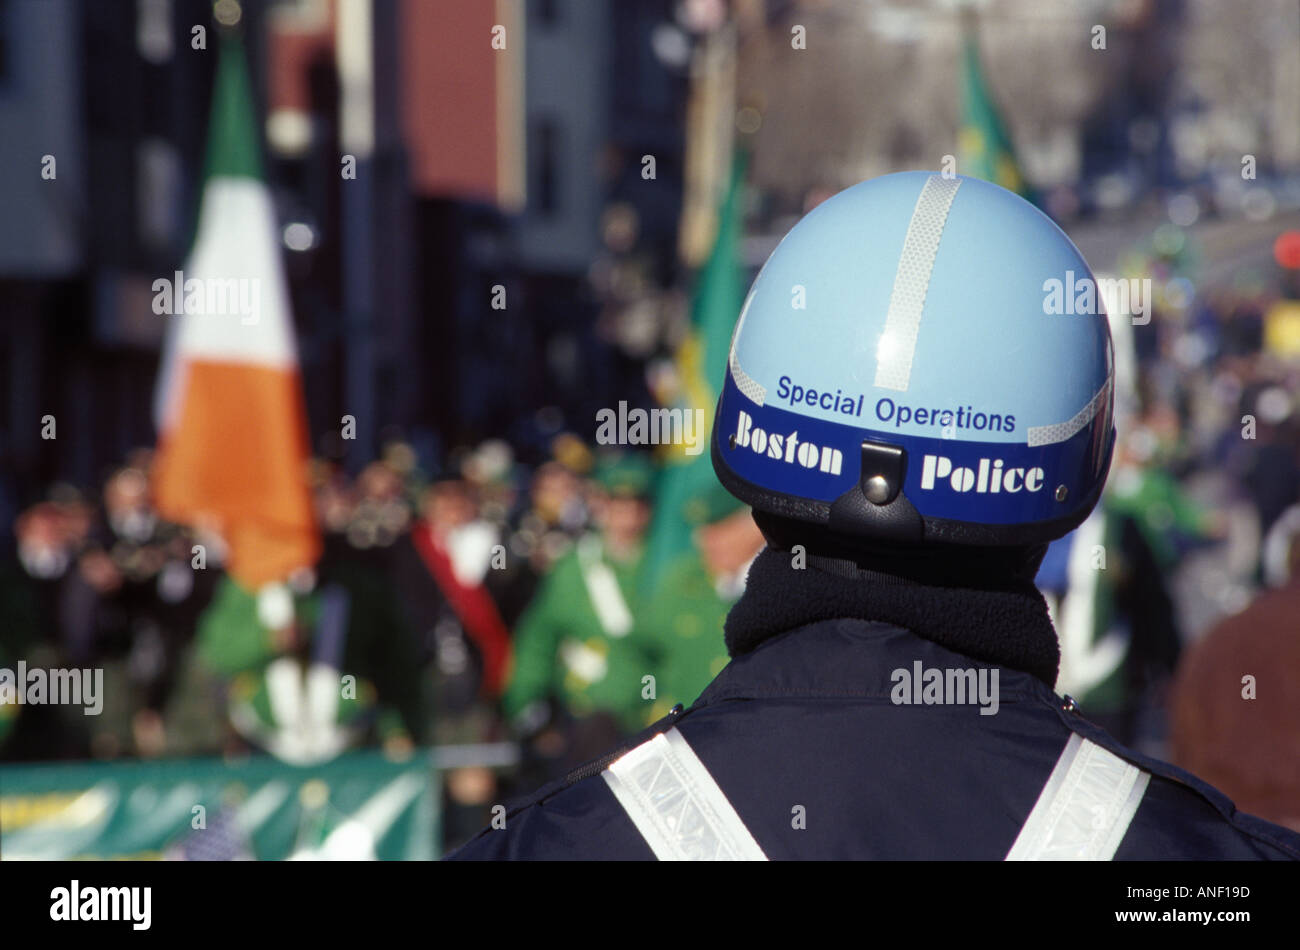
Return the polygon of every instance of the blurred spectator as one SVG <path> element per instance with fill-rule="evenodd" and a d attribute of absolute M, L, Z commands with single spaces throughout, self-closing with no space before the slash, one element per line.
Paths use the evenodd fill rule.
<path fill-rule="evenodd" d="M 166 745 L 163 712 L 176 677 L 180 659 L 216 583 L 211 570 L 193 568 L 190 540 L 182 529 L 159 519 L 152 506 L 148 453 L 134 453 L 128 464 L 111 475 L 104 488 L 104 509 L 107 533 L 101 538 L 105 550 L 90 550 L 81 559 L 81 572 L 98 595 L 103 618 L 92 653 L 105 665 L 105 725 L 126 718 L 130 733 L 106 739 L 113 734 L 101 725 L 99 742 L 143 756 L 162 755 Z M 83 655 L 84 641 L 68 644 L 71 659 Z M 64 635 L 78 638 L 78 630 L 68 629 Z"/>
<path fill-rule="evenodd" d="M 1256 421 L 1255 437 L 1249 463 L 1243 475 L 1243 485 L 1257 511 L 1261 532 L 1266 533 L 1287 507 L 1300 497 L 1300 427 L 1296 423 L 1295 396 L 1282 386 L 1275 383 L 1264 385 L 1257 383 L 1248 388 L 1242 412 Z"/>
<path fill-rule="evenodd" d="M 633 632 L 639 608 L 636 589 L 643 553 L 643 539 L 650 517 L 651 468 L 642 456 L 629 454 L 604 459 L 598 464 L 590 499 L 598 533 L 585 534 L 543 579 L 538 594 L 520 622 L 516 635 L 513 671 L 502 706 L 519 733 L 533 735 L 555 719 L 557 725 L 539 736 L 544 753 L 576 764 L 607 750 L 620 736 L 640 729 L 648 706 L 642 698 L 642 678 L 652 670 L 648 646 Z"/>
<path fill-rule="evenodd" d="M 496 597 L 517 588 L 515 582 L 527 568 L 522 558 L 511 559 L 502 543 L 499 525 L 483 517 L 477 496 L 482 486 L 495 486 L 501 507 L 508 507 L 508 495 L 498 483 L 508 468 L 508 460 L 488 468 L 475 465 L 473 456 L 464 468 L 476 475 L 476 482 L 452 477 L 433 483 L 424 494 L 420 514 L 406 540 L 394 549 L 394 576 L 401 604 L 412 629 L 420 632 L 423 656 L 429 657 L 434 700 L 430 735 L 440 744 L 485 742 L 497 736 L 499 720 L 496 709 L 509 662 L 510 636 Z M 468 835 L 485 820 L 484 808 L 496 792 L 496 777 L 487 768 L 471 767 L 450 770 L 444 777 L 447 796 L 446 827 L 452 837 Z"/>
<path fill-rule="evenodd" d="M 726 615 L 744 590 L 749 564 L 766 543 L 748 509 L 718 484 L 704 497 L 694 498 L 684 506 L 683 518 L 696 527 L 692 537 L 694 547 L 668 564 L 658 588 L 638 616 L 638 626 L 654 651 L 657 700 L 645 716 L 647 725 L 666 715 L 675 704 L 691 705 L 729 660 L 722 629 Z"/>
<path fill-rule="evenodd" d="M 422 651 L 433 659 L 437 708 L 436 729 L 441 741 L 482 741 L 488 728 L 483 701 L 501 694 L 510 650 L 509 632 L 485 583 L 493 562 L 503 563 L 505 556 L 496 527 L 479 518 L 472 488 L 462 479 L 447 479 L 431 485 L 424 496 L 420 518 L 415 521 L 409 536 L 395 551 L 394 578 L 410 625 L 421 632 Z"/>
<path fill-rule="evenodd" d="M 190 542 L 184 531 L 157 518 L 150 497 L 147 454 L 139 453 L 106 480 L 103 493 L 103 523 L 97 525 L 94 510 L 74 488 L 56 485 L 49 498 L 20 515 L 16 529 L 19 563 L 30 578 L 35 636 L 19 656 L 32 665 L 94 667 L 104 670 L 102 713 L 90 720 L 61 708 L 31 707 L 7 753 L 16 757 L 89 754 L 110 758 L 123 754 L 155 756 L 166 748 L 162 713 L 174 681 L 178 660 L 210 591 L 209 577 L 195 572 L 189 563 Z"/>
<path fill-rule="evenodd" d="M 1146 736 L 1141 735 L 1141 716 L 1154 705 L 1154 696 L 1172 673 L 1181 647 L 1166 577 L 1138 522 L 1106 493 L 1098 507 L 1078 529 L 1050 544 L 1035 581 L 1049 605 L 1062 651 L 1057 690 L 1078 699 L 1087 715 L 1125 743 L 1136 744 Z"/>
<path fill-rule="evenodd" d="M 355 501 L 346 528 L 347 539 L 354 549 L 361 551 L 379 551 L 392 545 L 409 527 L 412 513 L 401 474 L 383 460 L 368 463 L 356 479 Z M 375 559 L 377 563 L 383 561 L 381 556 Z"/>
<path fill-rule="evenodd" d="M 1284 587 L 1260 594 L 1244 611 L 1220 622 L 1187 653 L 1179 669 L 1171 701 L 1172 761 L 1221 789 L 1242 810 L 1300 831 L 1300 533 L 1291 538 L 1288 581 Z"/>
<path fill-rule="evenodd" d="M 541 465 L 533 475 L 529 494 L 531 505 L 520 519 L 518 533 L 523 552 L 538 573 L 544 573 L 571 548 L 573 542 L 586 528 L 588 516 L 580 478 L 569 468 L 558 461 L 552 460 Z"/>
<path fill-rule="evenodd" d="M 1225 527 L 1219 514 L 1199 504 L 1184 491 L 1178 482 L 1160 466 L 1162 444 L 1167 446 L 1178 437 L 1178 416 L 1154 412 L 1118 438 L 1106 489 L 1108 510 L 1135 520 L 1160 570 L 1171 570 L 1188 548 L 1225 536 Z"/>
<path fill-rule="evenodd" d="M 519 473 L 515 470 L 513 450 L 502 440 L 487 440 L 461 466 L 474 511 L 465 513 L 467 520 L 454 529 L 453 548 L 467 546 L 482 551 L 481 540 L 490 543 L 489 556 L 478 555 L 490 566 L 481 580 L 507 628 L 513 628 L 535 592 L 539 573 L 529 556 L 533 551 L 536 534 L 523 538 L 520 530 L 512 531 L 510 526 L 519 498 L 515 480 Z M 579 513 L 585 523 L 585 509 Z"/>

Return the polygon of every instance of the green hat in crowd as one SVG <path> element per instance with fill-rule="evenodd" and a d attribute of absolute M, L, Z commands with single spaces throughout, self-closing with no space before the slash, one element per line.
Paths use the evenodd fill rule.
<path fill-rule="evenodd" d="M 696 527 L 714 523 L 748 507 L 724 488 L 720 482 L 713 480 L 708 489 L 687 500 L 682 507 L 682 517 L 689 526 Z"/>
<path fill-rule="evenodd" d="M 646 498 L 650 497 L 654 476 L 654 469 L 649 460 L 639 453 L 626 453 L 603 457 L 597 460 L 592 476 L 595 483 L 611 496 L 635 498 Z"/>

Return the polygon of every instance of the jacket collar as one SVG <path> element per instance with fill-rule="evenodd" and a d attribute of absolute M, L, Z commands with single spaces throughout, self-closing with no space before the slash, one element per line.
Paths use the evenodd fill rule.
<path fill-rule="evenodd" d="M 786 552 L 769 547 L 759 554 L 751 567 L 745 592 L 728 615 L 724 629 L 729 655 L 739 659 L 773 637 L 820 621 L 842 619 L 873 621 L 902 628 L 959 656 L 1026 672 L 1050 687 L 1055 685 L 1060 659 L 1058 642 L 1042 596 L 1030 581 L 1008 579 L 1005 584 L 968 587 L 926 583 L 881 571 L 864 569 L 852 562 L 809 554 L 800 562 Z M 829 664 L 819 658 L 819 668 Z"/>
<path fill-rule="evenodd" d="M 974 670 L 978 678 L 981 669 L 998 670 L 997 686 L 1000 703 L 1042 698 L 1055 703 L 1054 695 L 1044 683 L 1029 674 L 993 663 L 981 662 L 919 637 L 899 626 L 851 619 L 823 620 L 764 639 L 751 650 L 736 656 L 701 694 L 695 708 L 734 699 L 892 700 L 902 670 L 918 691 L 928 670 Z"/>

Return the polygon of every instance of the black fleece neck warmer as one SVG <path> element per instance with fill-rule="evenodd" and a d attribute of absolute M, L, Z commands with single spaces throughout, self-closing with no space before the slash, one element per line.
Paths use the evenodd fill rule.
<path fill-rule="evenodd" d="M 728 653 L 734 657 L 749 652 L 766 639 L 816 621 L 849 618 L 890 623 L 970 658 L 1028 672 L 1054 688 L 1059 667 L 1059 645 L 1045 602 L 1031 580 L 1046 548 L 1019 549 L 982 561 L 976 552 L 947 553 L 845 547 L 814 537 L 797 558 L 791 542 L 773 523 L 756 517 L 770 542 L 750 566 L 745 592 L 729 613 L 724 627 Z"/>

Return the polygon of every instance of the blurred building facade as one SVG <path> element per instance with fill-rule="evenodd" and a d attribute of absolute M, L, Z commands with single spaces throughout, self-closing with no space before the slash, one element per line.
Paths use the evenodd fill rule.
<path fill-rule="evenodd" d="M 672 3 L 594 4 L 571 0 L 454 4 L 399 0 L 243 0 L 239 21 L 265 126 L 264 159 L 280 216 L 314 447 L 359 468 L 386 437 L 401 433 L 433 453 L 463 439 L 500 435 L 540 439 L 643 387 L 639 365 L 622 361 L 596 328 L 601 305 L 590 281 L 591 265 L 605 253 L 601 222 L 612 199 L 630 205 L 637 220 L 637 243 L 660 262 L 655 279 L 671 281 L 681 183 L 681 110 L 687 82 L 653 53 L 650 32 L 672 18 Z M 0 235 L 0 293 L 5 301 L 0 357 L 7 379 L 0 405 L 0 455 L 6 475 L 0 505 L 10 511 L 56 480 L 92 486 L 131 449 L 155 441 L 150 408 L 165 318 L 151 313 L 152 281 L 182 266 L 192 238 L 219 30 L 207 0 L 146 0 L 109 4 L 4 0 L 0 5 L 0 170 L 5 174 L 5 227 Z M 644 153 L 657 156 L 657 188 L 636 188 Z M 359 437 L 345 448 L 337 437 L 341 416 L 356 415 Z M 371 107 L 357 146 L 356 82 Z M 357 10 L 371 38 L 357 54 Z M 56 438 L 42 438 L 42 417 L 54 416 Z M 46 154 L 54 156 L 55 178 L 41 179 Z M 355 156 L 357 177 L 343 175 L 341 161 Z M 492 45 L 497 25 L 505 27 L 504 50 Z M 504 288 L 504 310 L 492 308 L 497 287 Z"/>
<path fill-rule="evenodd" d="M 935 167 L 958 150 L 960 10 L 949 2 L 715 2 L 539 0 L 449 4 L 407 0 L 243 0 L 241 27 L 263 111 L 268 172 L 281 216 L 309 410 L 317 450 L 361 466 L 390 432 L 409 436 L 430 456 L 457 443 L 499 434 L 528 451 L 565 427 L 588 434 L 595 409 L 625 398 L 646 403 L 645 362 L 671 345 L 664 328 L 676 314 L 663 290 L 690 286 L 676 246 L 686 175 L 684 129 L 693 45 L 725 19 L 735 25 L 735 106 L 752 111 L 751 224 L 772 239 L 751 242 L 750 257 L 761 258 L 816 195 L 900 167 Z M 209 0 L 155 0 L 86 4 L 62 0 L 3 0 L 0 4 L 0 154 L 6 226 L 0 230 L 0 295 L 3 299 L 0 508 L 59 479 L 90 485 L 131 448 L 154 441 L 149 409 L 163 323 L 149 308 L 151 281 L 183 264 L 194 222 L 217 37 Z M 1116 221 L 1186 190 L 1204 213 L 1247 211 L 1259 216 L 1300 202 L 1294 183 L 1300 156 L 1300 10 L 1289 0 L 1258 0 L 1248 18 L 1213 0 L 1095 0 L 1066 7 L 1021 0 L 974 3 L 984 79 L 1003 111 L 1024 172 L 1062 221 L 1092 215 Z M 358 417 L 358 441 L 345 448 L 337 435 L 342 415 Z M 362 142 L 357 179 L 343 179 L 339 162 Z M 1254 158 L 1265 192 L 1240 174 L 1245 155 Z M 372 103 L 359 134 L 349 106 L 360 98 Z M 365 10 L 369 42 L 356 42 L 355 10 Z M 56 419 L 57 439 L 40 437 L 45 415 Z M 42 179 L 44 155 L 56 159 L 57 177 Z M 806 30 L 806 49 L 791 46 L 795 28 Z M 206 48 L 194 48 L 197 26 L 206 27 Z M 494 48 L 494 27 L 504 27 L 504 48 Z"/>

